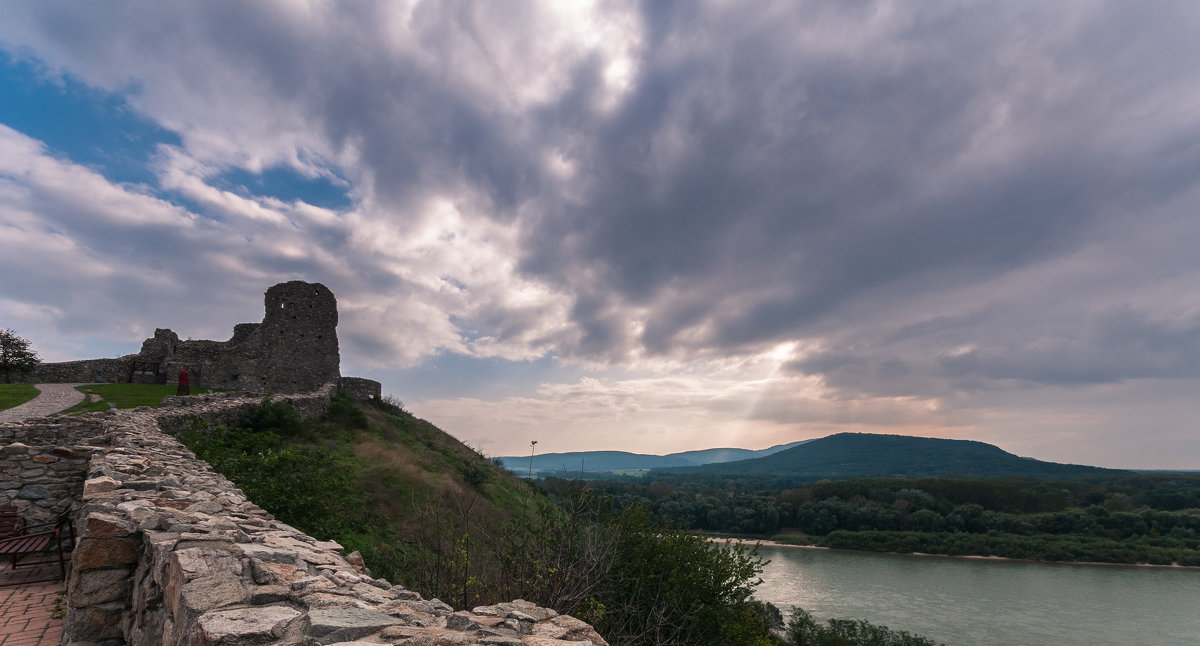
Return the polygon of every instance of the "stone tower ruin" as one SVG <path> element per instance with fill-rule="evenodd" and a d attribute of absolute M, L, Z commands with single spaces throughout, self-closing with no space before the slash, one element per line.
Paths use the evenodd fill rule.
<path fill-rule="evenodd" d="M 175 383 L 181 370 L 187 367 L 194 383 L 207 388 L 225 388 L 255 392 L 295 393 L 310 391 L 340 378 L 340 360 L 336 327 L 338 320 L 336 300 L 332 292 L 322 284 L 291 281 L 273 286 L 265 293 L 265 314 L 262 323 L 245 323 L 235 326 L 233 336 L 226 342 L 200 341 L 175 341 L 173 351 L 160 359 L 167 383 Z"/>
<path fill-rule="evenodd" d="M 261 323 L 243 323 L 235 326 L 232 337 L 228 341 L 182 340 L 171 329 L 156 329 L 154 337 L 144 340 L 140 353 L 115 359 L 103 359 L 41 364 L 31 378 L 41 382 L 120 382 L 177 384 L 180 371 L 187 368 L 192 388 L 216 388 L 265 393 L 296 393 L 313 391 L 326 384 L 340 381 L 340 357 L 336 328 L 338 321 L 337 303 L 333 293 L 323 284 L 292 281 L 271 286 L 265 294 L 265 314 Z"/>

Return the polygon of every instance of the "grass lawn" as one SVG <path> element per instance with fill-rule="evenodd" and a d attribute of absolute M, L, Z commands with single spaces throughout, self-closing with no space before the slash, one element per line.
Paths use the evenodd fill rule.
<path fill-rule="evenodd" d="M 143 406 L 159 407 L 164 397 L 176 395 L 177 387 L 173 385 L 127 384 L 92 384 L 75 387 L 80 391 L 89 395 L 94 394 L 100 397 L 100 401 L 84 401 L 65 411 L 66 415 L 107 410 L 113 407 L 110 403 L 121 409 Z M 196 395 L 203 391 L 195 389 Z"/>
<path fill-rule="evenodd" d="M 38 395 L 39 391 L 31 384 L 0 384 L 0 410 L 3 410 L 14 407 L 32 399 Z"/>

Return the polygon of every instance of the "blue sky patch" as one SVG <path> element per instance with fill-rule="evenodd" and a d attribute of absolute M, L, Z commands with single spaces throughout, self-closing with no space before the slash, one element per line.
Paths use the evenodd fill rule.
<path fill-rule="evenodd" d="M 349 194 L 349 183 L 340 178 L 334 179 L 326 177 L 309 178 L 290 168 L 276 165 L 257 174 L 241 169 L 232 170 L 210 179 L 209 183 L 216 187 L 246 196 L 268 196 L 288 202 L 299 200 L 315 206 L 336 210 L 348 209 L 353 204 Z"/>
<path fill-rule="evenodd" d="M 44 143 L 52 153 L 64 156 L 73 162 L 88 167 L 114 183 L 139 183 L 155 186 L 158 180 L 150 168 L 150 161 L 159 144 L 181 145 L 179 136 L 137 113 L 129 104 L 125 96 L 94 88 L 69 75 L 50 78 L 36 62 L 0 51 L 0 122 Z"/>

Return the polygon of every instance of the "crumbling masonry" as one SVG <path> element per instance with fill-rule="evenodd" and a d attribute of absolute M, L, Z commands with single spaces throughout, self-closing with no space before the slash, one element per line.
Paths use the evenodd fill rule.
<path fill-rule="evenodd" d="M 171 329 L 157 329 L 153 337 L 145 340 L 139 353 L 114 359 L 100 359 L 41 364 L 29 377 L 33 383 L 145 383 L 176 384 L 180 370 L 187 367 L 192 387 L 227 389 L 261 393 L 288 393 L 307 392 L 340 379 L 340 360 L 336 328 L 338 321 L 337 303 L 333 293 L 322 284 L 293 281 L 272 286 L 265 294 L 265 315 L 262 322 L 237 324 L 229 341 L 181 340 Z"/>

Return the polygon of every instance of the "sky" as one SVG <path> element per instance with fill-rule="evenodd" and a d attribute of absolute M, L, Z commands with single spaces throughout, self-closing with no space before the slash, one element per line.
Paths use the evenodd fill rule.
<path fill-rule="evenodd" d="M 1008 1 L 1003 2 L 419 1 L 0 2 L 0 327 L 14 329 L 50 361 L 128 355 L 159 326 L 194 339 L 227 340 L 235 323 L 261 321 L 266 288 L 294 279 L 324 283 L 338 296 L 342 374 L 375 378 L 411 411 L 492 456 L 593 449 L 659 453 L 724 446 L 756 448 L 848 431 L 975 439 L 1038 459 L 1116 467 L 1200 469 L 1200 38 L 1200 6 L 1194 2 Z"/>

